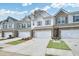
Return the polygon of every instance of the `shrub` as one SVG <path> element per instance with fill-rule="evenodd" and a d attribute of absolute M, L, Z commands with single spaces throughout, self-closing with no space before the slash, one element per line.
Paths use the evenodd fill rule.
<path fill-rule="evenodd" d="M 28 40 L 32 39 L 32 37 L 28 37 L 26 38 L 22 38 L 22 40 Z"/>

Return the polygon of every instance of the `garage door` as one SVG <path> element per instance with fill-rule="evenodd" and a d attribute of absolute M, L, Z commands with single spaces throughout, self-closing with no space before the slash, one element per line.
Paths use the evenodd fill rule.
<path fill-rule="evenodd" d="M 51 38 L 51 30 L 45 30 L 41 31 L 35 31 L 35 37 L 38 38 Z"/>
<path fill-rule="evenodd" d="M 13 33 L 11 32 L 4 32 L 4 38 L 8 38 L 10 34 L 11 35 L 13 36 Z"/>
<path fill-rule="evenodd" d="M 79 30 L 77 29 L 75 30 L 61 30 L 61 38 L 68 39 L 79 39 Z"/>
<path fill-rule="evenodd" d="M 30 32 L 19 32 L 19 37 L 22 38 L 29 37 L 30 36 Z"/>

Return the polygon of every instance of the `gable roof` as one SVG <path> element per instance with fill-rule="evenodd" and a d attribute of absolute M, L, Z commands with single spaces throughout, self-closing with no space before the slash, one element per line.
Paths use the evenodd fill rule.
<path fill-rule="evenodd" d="M 55 17 L 58 13 L 63 12 L 67 14 L 68 14 L 70 13 L 62 8 L 54 15 Z"/>
<path fill-rule="evenodd" d="M 48 13 L 48 12 L 44 10 L 38 9 L 39 10 L 35 10 L 31 15 L 35 16 L 34 17 L 34 18 L 39 17 L 47 17 L 51 15 L 49 14 Z"/>
<path fill-rule="evenodd" d="M 31 19 L 29 15 L 27 16 L 26 16 L 21 20 L 19 21 L 24 21 L 28 22 L 32 20 Z"/>
<path fill-rule="evenodd" d="M 7 19 L 4 20 L 4 22 L 9 22 L 10 20 L 14 21 L 18 21 L 18 20 L 12 17 L 8 16 Z"/>
<path fill-rule="evenodd" d="M 2 23 L 9 22 L 11 20 L 15 22 L 15 21 L 19 21 L 18 20 L 12 17 L 8 16 L 5 20 L 1 21 L 0 20 L 0 25 Z"/>

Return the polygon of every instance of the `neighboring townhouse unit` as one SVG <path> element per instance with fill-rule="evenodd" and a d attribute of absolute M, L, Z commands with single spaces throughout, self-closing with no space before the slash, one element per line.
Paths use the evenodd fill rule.
<path fill-rule="evenodd" d="M 40 38 L 51 38 L 53 35 L 53 17 L 46 12 L 47 11 L 41 10 L 37 10 L 35 11 L 31 14 L 32 20 L 31 18 L 31 23 L 33 35 L 33 37 Z"/>
<path fill-rule="evenodd" d="M 16 22 L 19 21 L 9 16 L 8 18 L 3 21 L 0 22 L 0 36 L 6 38 L 10 35 L 15 36 L 17 34 L 13 32 L 16 32 Z"/>
<path fill-rule="evenodd" d="M 22 20 L 18 21 L 17 26 L 18 26 L 17 29 L 18 33 L 18 37 L 23 38 L 32 36 L 31 35 L 31 20 L 29 16 L 25 16 Z"/>
<path fill-rule="evenodd" d="M 43 38 L 48 38 L 48 39 L 52 38 L 56 39 L 60 38 L 65 39 L 79 39 L 79 11 L 73 12 L 68 12 L 63 9 L 61 9 L 53 16 L 48 14 L 47 11 L 42 10 L 38 9 L 39 10 L 36 10 L 29 15 L 24 17 L 22 20 L 17 20 L 9 16 L 6 20 L 0 22 L 0 37 L 4 37 L 5 38 L 9 37 L 9 35 L 12 35 L 14 37 L 18 37 L 23 38 L 28 37 Z"/>
<path fill-rule="evenodd" d="M 57 36 L 63 39 L 79 39 L 79 11 L 73 12 L 70 13 L 64 10 L 65 9 L 60 9 L 59 12 L 55 15 L 55 19 L 54 30 L 55 28 L 54 32 L 55 32 L 55 30 L 58 35 Z M 56 36 L 56 35 L 55 34 L 55 36 Z"/>
<path fill-rule="evenodd" d="M 6 20 L 0 22 L 0 37 L 8 38 L 10 34 L 12 37 L 20 37 L 20 38 L 24 38 L 30 36 L 30 30 L 31 30 L 31 23 L 30 23 L 30 20 L 29 17 L 27 16 L 27 18 L 25 17 L 22 20 L 17 20 L 12 17 L 9 16 Z M 27 20 L 26 20 L 27 19 Z"/>

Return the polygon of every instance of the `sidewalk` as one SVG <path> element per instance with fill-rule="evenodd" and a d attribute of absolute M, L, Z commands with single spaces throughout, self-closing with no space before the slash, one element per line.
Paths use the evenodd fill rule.
<path fill-rule="evenodd" d="M 72 52 L 74 56 L 79 56 L 79 39 L 61 39 L 65 41 L 72 50 Z"/>
<path fill-rule="evenodd" d="M 50 55 L 63 56 L 73 56 L 72 51 L 70 50 L 64 50 L 51 48 L 47 48 L 46 53 L 46 55 Z"/>

